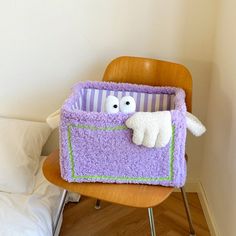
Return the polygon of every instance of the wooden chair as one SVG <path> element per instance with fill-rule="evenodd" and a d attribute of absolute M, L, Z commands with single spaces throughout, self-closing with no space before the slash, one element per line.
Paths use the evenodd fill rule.
<path fill-rule="evenodd" d="M 190 113 L 192 110 L 192 78 L 190 73 L 187 68 L 182 65 L 170 62 L 155 59 L 135 57 L 124 56 L 115 59 L 108 65 L 106 69 L 103 77 L 103 81 L 121 82 L 150 85 L 153 86 L 168 86 L 179 87 L 185 90 L 186 96 L 186 103 L 187 109 Z M 136 205 L 134 202 L 134 199 L 129 199 L 129 203 L 124 205 L 139 207 L 148 207 L 149 216 L 151 231 L 151 236 L 156 235 L 155 230 L 153 219 L 153 214 L 152 210 L 153 204 L 146 202 L 146 204 L 140 204 Z M 156 185 L 154 195 L 163 196 L 154 202 L 154 206 L 158 205 L 166 199 L 175 188 L 168 188 L 157 186 Z M 183 198 L 190 229 L 190 235 L 195 235 L 191 216 L 186 194 L 183 186 L 181 191 Z M 147 186 L 146 192 L 148 190 L 150 186 Z M 145 202 L 145 193 L 143 201 Z M 99 203 L 97 201 L 97 206 Z M 124 195 L 127 193 L 123 193 Z M 187 161 L 187 154 L 186 159 Z"/>
<path fill-rule="evenodd" d="M 156 236 L 153 214 L 153 207 L 158 205 L 161 203 L 173 192 L 174 188 L 158 186 L 129 184 L 114 184 L 92 183 L 84 183 L 80 184 L 76 183 L 69 183 L 65 181 L 60 177 L 59 160 L 58 150 L 49 156 L 45 162 L 43 169 L 45 177 L 51 182 L 65 189 L 73 192 L 77 192 L 83 195 L 98 199 L 95 208 L 100 208 L 100 200 L 106 201 L 127 206 L 142 208 L 148 208 L 148 212 L 152 236 Z M 184 89 L 186 93 L 186 102 L 188 111 L 191 111 L 192 85 L 192 81 L 190 73 L 184 66 L 169 62 L 152 59 L 133 57 L 119 57 L 111 62 L 106 69 L 103 77 L 103 81 L 124 82 L 156 86 L 171 86 L 180 87 Z M 184 188 L 180 188 L 183 198 L 188 220 L 190 229 L 190 235 L 195 235 L 188 203 Z"/>

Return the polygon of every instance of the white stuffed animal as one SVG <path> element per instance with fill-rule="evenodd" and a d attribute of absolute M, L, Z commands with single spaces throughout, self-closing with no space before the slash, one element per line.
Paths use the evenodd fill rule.
<path fill-rule="evenodd" d="M 106 98 L 105 105 L 105 110 L 106 112 L 111 114 L 118 113 L 119 111 L 119 99 L 117 97 L 110 95 Z"/>
<path fill-rule="evenodd" d="M 150 148 L 154 147 L 158 147 L 160 148 L 166 146 L 170 140 L 172 135 L 171 113 L 168 111 L 160 111 L 156 112 L 138 112 L 129 118 L 126 122 L 127 127 L 133 130 L 133 142 L 138 145 L 143 145 Z M 187 112 L 186 115 L 186 120 L 187 128 L 190 132 L 196 136 L 201 136 L 206 130 L 205 126 L 194 116 Z"/>
<path fill-rule="evenodd" d="M 132 141 L 137 145 L 143 145 L 150 148 L 155 147 L 162 147 L 166 145 L 169 141 L 171 137 L 172 131 L 171 119 L 171 115 L 169 111 L 164 111 L 160 112 L 137 112 L 126 121 L 126 126 L 131 129 L 133 130 L 133 136 Z"/>
<path fill-rule="evenodd" d="M 136 103 L 133 97 L 129 96 L 125 96 L 121 98 L 120 103 L 120 112 L 125 113 L 131 113 L 135 112 L 136 108 Z"/>

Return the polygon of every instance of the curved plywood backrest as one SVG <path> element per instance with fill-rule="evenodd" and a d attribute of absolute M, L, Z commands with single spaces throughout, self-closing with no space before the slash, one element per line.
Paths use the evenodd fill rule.
<path fill-rule="evenodd" d="M 170 62 L 153 59 L 134 57 L 123 56 L 115 59 L 108 65 L 106 69 L 103 77 L 103 81 L 122 82 L 148 85 L 155 86 L 169 86 L 178 87 L 184 89 L 186 94 L 186 100 L 187 110 L 191 113 L 192 103 L 192 78 L 190 72 L 182 65 Z"/>

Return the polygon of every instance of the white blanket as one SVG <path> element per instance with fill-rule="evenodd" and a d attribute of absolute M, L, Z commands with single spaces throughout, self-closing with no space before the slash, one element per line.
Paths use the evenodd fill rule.
<path fill-rule="evenodd" d="M 34 192 L 32 195 L 11 194 L 3 192 L 0 192 L 0 235 L 9 236 L 52 236 L 52 231 L 53 223 L 55 220 L 58 208 L 62 194 L 62 190 L 55 186 L 49 183 L 43 176 L 41 167 L 40 167 L 36 177 L 36 184 Z M 41 166 L 45 158 L 42 156 Z"/>

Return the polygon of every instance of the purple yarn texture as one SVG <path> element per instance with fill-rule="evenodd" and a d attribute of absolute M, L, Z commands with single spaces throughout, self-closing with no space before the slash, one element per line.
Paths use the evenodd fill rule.
<path fill-rule="evenodd" d="M 125 183 L 146 184 L 167 186 L 180 187 L 184 185 L 186 178 L 185 143 L 186 139 L 186 120 L 185 115 L 186 111 L 185 98 L 185 94 L 182 89 L 171 87 L 155 87 L 123 83 L 103 82 L 85 82 L 74 85 L 70 96 L 65 102 L 61 110 L 61 115 L 59 131 L 60 131 L 60 165 L 62 178 L 69 182 L 93 182 L 116 183 Z M 72 109 L 72 106 L 81 94 L 80 90 L 90 88 L 103 90 L 120 91 L 136 92 L 152 94 L 174 94 L 175 109 L 171 111 L 173 136 L 169 143 L 163 148 L 147 148 L 143 146 L 138 146 L 132 143 L 132 131 L 125 126 L 125 121 L 133 114 L 125 114 L 121 113 L 113 114 L 109 114 L 102 112 L 87 112 L 83 110 L 78 110 Z"/>

